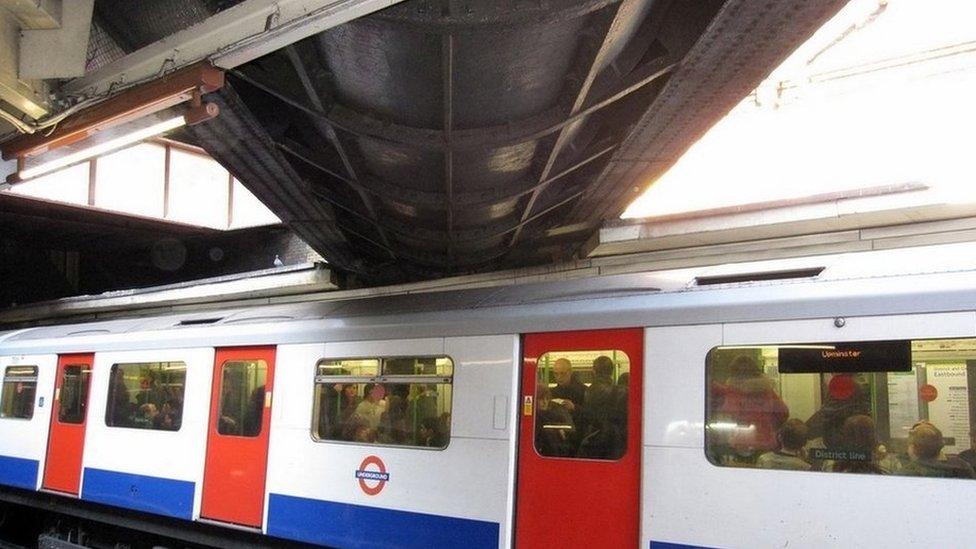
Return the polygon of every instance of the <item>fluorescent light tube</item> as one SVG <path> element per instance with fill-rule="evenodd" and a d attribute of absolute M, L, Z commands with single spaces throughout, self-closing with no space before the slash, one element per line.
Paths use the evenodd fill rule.
<path fill-rule="evenodd" d="M 139 142 L 152 137 L 185 125 L 185 117 L 181 115 L 92 146 L 53 160 L 20 171 L 18 175 L 21 180 L 26 180 L 42 175 L 78 162 L 92 158 L 133 143 Z"/>

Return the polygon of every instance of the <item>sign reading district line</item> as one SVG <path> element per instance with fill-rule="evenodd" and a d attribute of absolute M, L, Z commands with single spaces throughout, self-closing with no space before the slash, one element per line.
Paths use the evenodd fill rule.
<path fill-rule="evenodd" d="M 374 455 L 368 455 L 361 463 L 358 470 L 355 471 L 355 476 L 358 480 L 361 490 L 366 494 L 370 496 L 375 496 L 381 492 L 389 480 L 390 476 L 386 469 L 385 465 L 379 457 Z M 375 468 L 368 468 L 371 466 Z"/>

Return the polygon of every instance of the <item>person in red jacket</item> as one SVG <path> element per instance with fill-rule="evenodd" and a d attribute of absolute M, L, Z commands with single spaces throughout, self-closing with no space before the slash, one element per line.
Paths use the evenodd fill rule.
<path fill-rule="evenodd" d="M 730 375 L 725 384 L 715 384 L 712 388 L 713 401 L 716 405 L 712 415 L 712 422 L 722 422 L 726 426 L 722 435 L 725 443 L 737 457 L 751 459 L 764 452 L 775 450 L 778 446 L 777 433 L 789 416 L 789 409 L 773 389 L 772 381 L 765 377 L 754 358 L 741 354 L 730 363 Z"/>

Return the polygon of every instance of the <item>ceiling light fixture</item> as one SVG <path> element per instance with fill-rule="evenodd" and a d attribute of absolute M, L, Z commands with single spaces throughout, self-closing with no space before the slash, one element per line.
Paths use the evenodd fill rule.
<path fill-rule="evenodd" d="M 18 171 L 18 179 L 23 180 L 30 179 L 76 163 L 84 161 L 164 133 L 182 126 L 186 124 L 185 117 L 180 115 L 107 141 L 99 143 L 64 156 Z"/>
<path fill-rule="evenodd" d="M 202 95 L 220 89 L 224 83 L 224 73 L 207 62 L 200 62 L 152 81 L 133 86 L 98 104 L 80 111 L 64 119 L 48 134 L 36 133 L 19 137 L 0 145 L 3 160 L 17 159 L 18 171 L 7 178 L 7 182 L 12 184 L 50 172 L 175 129 L 183 125 L 193 125 L 216 117 L 219 113 L 218 105 L 202 101 Z M 63 149 L 58 153 L 50 154 L 57 149 Z M 63 148 L 77 148 L 74 152 Z M 179 105 L 189 103 L 185 108 Z"/>

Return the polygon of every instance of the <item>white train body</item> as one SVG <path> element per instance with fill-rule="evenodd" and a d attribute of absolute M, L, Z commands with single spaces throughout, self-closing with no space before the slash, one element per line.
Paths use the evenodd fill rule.
<path fill-rule="evenodd" d="M 551 511 L 530 508 L 519 490 L 547 491 L 544 476 L 520 485 L 521 426 L 528 412 L 522 369 L 526 334 L 632 329 L 641 331 L 643 358 L 629 370 L 640 380 L 639 501 L 632 540 L 639 547 L 965 546 L 976 533 L 970 515 L 976 481 L 891 475 L 839 474 L 717 466 L 706 457 L 707 357 L 717 347 L 864 341 L 976 338 L 976 270 L 928 274 L 799 280 L 650 291 L 676 273 L 635 274 L 582 281 L 392 297 L 275 306 L 26 329 L 0 334 L 0 373 L 20 364 L 37 367 L 34 409 L 31 419 L 0 418 L 0 483 L 17 491 L 44 491 L 59 357 L 78 353 L 93 354 L 78 493 L 62 496 L 191 521 L 214 521 L 203 509 L 209 429 L 214 428 L 214 360 L 223 349 L 273 347 L 273 389 L 266 396 L 270 417 L 260 523 L 250 527 L 272 537 L 344 547 L 417 546 L 511 547 L 537 545 L 539 539 L 519 534 L 529 517 Z M 323 361 L 368 357 L 448 357 L 452 364 L 449 442 L 441 449 L 323 440 L 314 435 L 317 365 Z M 186 364 L 181 424 L 176 431 L 108 426 L 113 364 Z M 593 524 L 586 511 L 548 529 L 552 546 L 571 546 L 575 530 L 612 531 L 616 524 Z M 609 496 L 582 494 L 578 505 L 552 500 L 551 507 L 584 510 Z"/>

